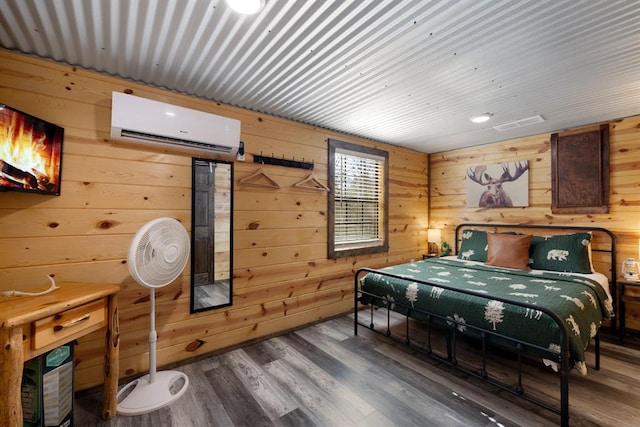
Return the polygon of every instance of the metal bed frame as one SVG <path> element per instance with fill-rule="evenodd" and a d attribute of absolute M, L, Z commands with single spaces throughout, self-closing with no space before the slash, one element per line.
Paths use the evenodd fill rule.
<path fill-rule="evenodd" d="M 412 282 L 421 283 L 461 293 L 540 311 L 546 314 L 557 323 L 560 333 L 560 350 L 556 351 L 504 335 L 485 328 L 465 323 L 465 327 L 479 333 L 481 344 L 481 366 L 469 367 L 459 363 L 456 356 L 456 342 L 457 328 L 460 321 L 396 302 L 394 304 L 406 311 L 405 318 L 405 337 L 402 339 L 391 334 L 391 319 L 389 306 L 385 304 L 386 297 L 360 290 L 360 276 L 364 273 L 374 273 L 394 278 L 403 279 L 403 277 L 379 270 L 367 268 L 360 268 L 355 272 L 354 283 L 354 334 L 358 335 L 358 326 L 360 325 L 404 344 L 419 352 L 512 394 L 560 415 L 562 426 L 569 426 L 569 385 L 570 357 L 568 328 L 560 317 L 545 307 L 456 288 L 437 283 L 412 279 Z M 522 366 L 524 353 L 527 348 L 540 351 L 553 359 L 559 358 L 560 394 L 560 405 L 554 405 L 526 394 L 522 379 Z M 596 227 L 551 226 L 532 225 L 462 223 L 455 228 L 455 248 L 457 254 L 460 242 L 459 235 L 461 230 L 472 228 L 481 229 L 534 229 L 561 232 L 582 231 L 602 233 L 609 237 L 608 249 L 598 248 L 592 251 L 609 253 L 611 261 L 611 292 L 615 313 L 616 301 L 616 251 L 614 234 L 607 229 Z M 487 348 L 492 336 L 502 339 L 501 348 L 509 343 L 515 350 L 517 361 L 517 378 L 515 386 L 491 377 L 487 369 Z M 427 323 L 426 347 L 414 344 L 410 336 L 409 321 L 415 313 L 419 314 Z M 440 354 L 434 351 L 431 344 L 432 326 L 435 320 L 440 326 L 448 324 L 446 336 L 446 354 Z M 360 322 L 358 314 L 360 310 L 359 303 L 364 295 L 371 298 L 369 326 Z M 374 310 L 386 306 L 387 310 L 387 323 L 385 332 L 375 328 L 373 317 Z M 600 370 L 600 339 L 599 333 L 594 337 L 595 369 Z M 377 300 L 381 305 L 373 304 Z M 612 326 L 615 330 L 615 319 Z"/>

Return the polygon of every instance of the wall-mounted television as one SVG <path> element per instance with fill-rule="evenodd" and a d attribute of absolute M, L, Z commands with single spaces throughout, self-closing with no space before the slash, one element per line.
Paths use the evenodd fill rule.
<path fill-rule="evenodd" d="M 62 151 L 64 129 L 56 125 L 13 108 L 0 102 L 0 191 L 19 191 L 53 195 L 60 195 Z"/>

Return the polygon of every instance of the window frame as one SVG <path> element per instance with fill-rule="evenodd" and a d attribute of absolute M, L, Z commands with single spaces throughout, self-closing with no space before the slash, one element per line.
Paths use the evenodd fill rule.
<path fill-rule="evenodd" d="M 350 143 L 333 139 L 328 139 L 328 186 L 330 190 L 328 194 L 328 218 L 327 247 L 328 259 L 334 259 L 365 254 L 384 253 L 388 252 L 389 248 L 389 204 L 388 200 L 389 196 L 389 167 L 388 152 L 383 150 Z M 378 212 L 384 217 L 380 223 L 383 229 L 378 231 L 381 237 L 382 243 L 368 244 L 364 244 L 357 247 L 346 245 L 342 248 L 335 243 L 335 193 L 336 183 L 335 156 L 337 151 L 345 151 L 352 155 L 370 158 L 373 156 L 379 157 L 383 159 L 383 167 L 381 183 L 383 186 L 382 193 L 382 199 L 379 203 L 380 208 Z"/>

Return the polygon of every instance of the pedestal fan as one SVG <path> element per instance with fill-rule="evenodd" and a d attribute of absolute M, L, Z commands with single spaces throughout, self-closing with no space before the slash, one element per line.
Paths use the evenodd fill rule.
<path fill-rule="evenodd" d="M 188 378 L 184 373 L 177 371 L 166 371 L 156 372 L 156 346 L 157 336 L 155 328 L 155 290 L 171 283 L 181 274 L 187 262 L 189 254 L 189 237 L 184 227 L 176 219 L 164 217 L 149 221 L 136 233 L 129 246 L 128 261 L 129 271 L 136 282 L 150 289 L 149 374 L 129 383 L 117 393 L 117 413 L 125 415 L 136 415 L 148 413 L 172 403 L 184 393 L 188 386 Z"/>

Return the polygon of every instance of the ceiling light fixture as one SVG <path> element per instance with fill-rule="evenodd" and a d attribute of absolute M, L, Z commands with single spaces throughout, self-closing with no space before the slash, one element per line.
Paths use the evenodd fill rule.
<path fill-rule="evenodd" d="M 226 0 L 227 5 L 232 9 L 237 12 L 241 14 L 245 14 L 249 15 L 258 13 L 264 8 L 265 4 L 265 0 Z"/>
<path fill-rule="evenodd" d="M 492 113 L 484 113 L 470 118 L 470 120 L 474 123 L 483 123 L 488 121 L 493 115 Z"/>

